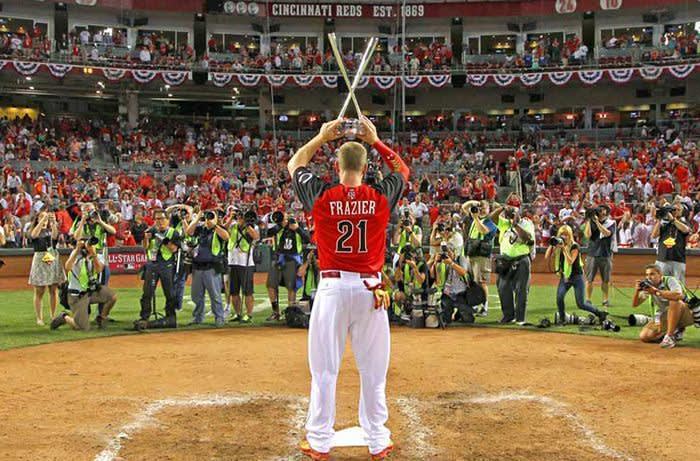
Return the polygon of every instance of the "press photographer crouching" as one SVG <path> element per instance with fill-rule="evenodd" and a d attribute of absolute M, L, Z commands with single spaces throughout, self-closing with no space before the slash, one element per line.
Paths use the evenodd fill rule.
<path fill-rule="evenodd" d="M 449 323 L 454 320 L 460 320 L 465 323 L 474 323 L 474 316 L 473 305 L 483 302 L 483 294 L 475 303 L 468 300 L 469 274 L 463 257 L 457 255 L 444 241 L 440 247 L 440 251 L 433 256 L 430 261 L 430 272 L 431 278 L 434 282 L 434 286 L 440 293 L 440 302 L 443 315 L 442 319 L 444 323 Z"/>
<path fill-rule="evenodd" d="M 143 245 L 146 250 L 148 261 L 142 271 L 143 287 L 143 292 L 140 302 L 141 306 L 140 317 L 134 324 L 136 329 L 177 328 L 176 313 L 176 304 L 174 284 L 173 280 L 176 266 L 176 255 L 180 244 L 181 236 L 170 224 L 170 219 L 163 209 L 159 209 L 154 212 L 155 225 L 147 230 L 144 235 Z M 165 316 L 149 320 L 155 309 L 155 292 L 159 280 L 165 299 Z"/>
<path fill-rule="evenodd" d="M 394 275 L 394 281 L 397 289 L 394 293 L 394 300 L 400 310 L 404 316 L 410 316 L 413 306 L 419 304 L 421 305 L 427 303 L 428 298 L 429 278 L 429 267 L 423 259 L 422 251 L 420 248 L 416 249 L 409 245 L 405 245 L 399 257 L 398 263 Z"/>
<path fill-rule="evenodd" d="M 484 316 L 488 315 L 488 287 L 492 270 L 491 261 L 491 256 L 494 240 L 497 233 L 497 228 L 489 214 L 490 208 L 487 200 L 482 201 L 470 200 L 462 205 L 462 213 L 469 217 L 466 223 L 466 233 L 465 254 L 467 258 L 467 263 L 475 281 L 481 286 L 485 294 L 485 300 L 483 304 L 478 310 L 478 314 Z"/>
<path fill-rule="evenodd" d="M 186 230 L 187 236 L 194 237 L 196 243 L 193 249 L 192 262 L 192 275 L 191 298 L 195 305 L 193 312 L 193 319 L 189 325 L 195 325 L 203 323 L 205 315 L 205 291 L 209 295 L 212 313 L 214 314 L 216 327 L 222 327 L 225 323 L 225 316 L 221 297 L 222 285 L 222 275 L 226 269 L 223 257 L 223 252 L 229 238 L 229 234 L 219 222 L 219 217 L 216 210 L 200 211 L 195 214 L 194 218 Z"/>
<path fill-rule="evenodd" d="M 279 288 L 283 283 L 287 290 L 288 306 L 296 303 L 296 288 L 297 272 L 302 263 L 303 246 L 310 241 L 308 232 L 301 227 L 294 217 L 289 217 L 283 213 L 278 211 L 272 214 L 271 219 L 275 225 L 268 230 L 268 235 L 272 240 L 272 247 L 273 253 L 272 266 L 268 274 L 267 283 L 268 293 L 272 308 L 272 314 L 265 320 L 270 321 L 276 321 L 281 319 L 279 307 Z"/>
<path fill-rule="evenodd" d="M 645 279 L 637 282 L 632 305 L 636 307 L 644 303 L 649 296 L 655 309 L 654 321 L 646 324 L 640 333 L 641 341 L 651 343 L 660 343 L 662 348 L 674 348 L 682 339 L 685 328 L 694 324 L 700 327 L 700 300 L 691 293 L 684 284 L 675 277 L 663 275 L 660 267 L 655 264 L 645 266 Z"/>
<path fill-rule="evenodd" d="M 606 319 L 607 313 L 599 310 L 589 302 L 585 300 L 585 281 L 583 275 L 583 266 L 579 244 L 574 240 L 572 228 L 566 224 L 559 228 L 556 237 L 550 237 L 549 246 L 546 251 L 545 260 L 549 262 L 551 260 L 555 272 L 559 274 L 560 278 L 556 296 L 557 310 L 556 324 L 562 325 L 568 323 L 565 308 L 565 295 L 573 287 L 577 307 L 598 317 L 601 323 Z"/>
<path fill-rule="evenodd" d="M 652 231 L 651 239 L 658 238 L 656 265 L 660 268 L 663 275 L 672 276 L 684 283 L 686 276 L 686 251 L 687 239 L 691 232 L 685 218 L 686 210 L 685 205 L 679 202 L 672 204 L 664 201 L 659 208 L 653 209 L 656 222 Z"/>
<path fill-rule="evenodd" d="M 592 297 L 593 283 L 597 272 L 600 272 L 602 293 L 603 299 L 602 303 L 603 307 L 609 307 L 609 285 L 612 273 L 614 236 L 616 235 L 616 222 L 609 217 L 610 209 L 605 204 L 597 207 L 587 209 L 585 213 L 584 237 L 589 240 L 586 259 L 584 268 L 587 282 L 586 293 L 586 299 L 590 301 Z"/>
<path fill-rule="evenodd" d="M 88 331 L 90 327 L 89 308 L 90 304 L 103 304 L 102 312 L 96 316 L 96 323 L 101 330 L 107 326 L 107 318 L 117 299 L 116 294 L 108 287 L 99 284 L 98 278 L 105 267 L 98 257 L 96 248 L 98 241 L 96 237 L 80 239 L 65 264 L 65 269 L 68 274 L 67 297 L 67 303 L 71 313 L 64 312 L 55 317 L 51 323 L 51 329 L 55 330 L 66 323 L 76 330 Z"/>
<path fill-rule="evenodd" d="M 492 215 L 493 219 L 498 219 L 500 254 L 496 260 L 495 269 L 498 274 L 497 287 L 503 316 L 499 323 L 507 323 L 516 322 L 521 324 L 525 323 L 531 273 L 531 260 L 534 256 L 535 244 L 535 228 L 531 220 L 520 215 L 520 200 L 512 195 L 505 206 L 497 209 Z"/>
<path fill-rule="evenodd" d="M 254 250 L 255 244 L 260 238 L 257 215 L 252 211 L 242 212 L 238 210 L 231 213 L 231 220 L 228 227 L 230 237 L 228 243 L 228 256 L 230 291 L 231 300 L 235 313 L 231 320 L 232 322 L 251 323 L 254 305 L 254 277 L 255 271 Z M 246 312 L 242 314 L 241 291 L 245 302 Z"/>

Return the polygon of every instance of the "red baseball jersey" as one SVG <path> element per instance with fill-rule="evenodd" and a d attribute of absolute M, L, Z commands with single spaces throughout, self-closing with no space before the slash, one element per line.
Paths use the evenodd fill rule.
<path fill-rule="evenodd" d="M 294 172 L 293 185 L 295 192 L 306 209 L 312 213 L 315 227 L 314 237 L 317 245 L 320 270 L 338 270 L 363 273 L 373 273 L 381 270 L 385 260 L 387 227 L 391 213 L 402 194 L 405 185 L 403 177 L 397 173 L 390 174 L 378 184 L 371 186 L 364 184 L 357 187 L 350 187 L 338 184 L 333 186 L 327 184 L 305 167 L 300 167 Z"/>

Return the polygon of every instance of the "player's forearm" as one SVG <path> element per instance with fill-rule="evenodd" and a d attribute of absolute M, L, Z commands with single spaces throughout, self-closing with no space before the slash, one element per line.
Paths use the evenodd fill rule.
<path fill-rule="evenodd" d="M 377 150 L 386 164 L 392 172 L 401 174 L 405 181 L 409 179 L 410 172 L 408 167 L 398 154 L 397 154 L 380 140 L 378 140 L 371 145 Z"/>
<path fill-rule="evenodd" d="M 307 166 L 316 152 L 324 143 L 324 141 L 320 134 L 313 138 L 298 150 L 288 163 L 288 172 L 292 177 L 297 168 Z"/>

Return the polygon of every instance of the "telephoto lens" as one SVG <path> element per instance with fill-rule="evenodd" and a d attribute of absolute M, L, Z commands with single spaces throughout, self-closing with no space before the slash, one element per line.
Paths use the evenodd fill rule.
<path fill-rule="evenodd" d="M 551 246 L 555 246 L 559 245 L 563 243 L 563 241 L 561 238 L 557 237 L 550 237 L 549 241 L 549 245 Z"/>
<path fill-rule="evenodd" d="M 480 211 L 480 207 L 476 206 L 472 206 L 470 209 L 470 212 L 474 214 L 478 213 Z"/>
<path fill-rule="evenodd" d="M 649 317 L 645 315 L 641 314 L 630 314 L 628 318 L 628 322 L 629 326 L 643 326 L 652 321 L 653 320 Z"/>
<path fill-rule="evenodd" d="M 620 327 L 610 320 L 607 319 L 602 322 L 603 329 L 609 331 L 618 332 L 622 329 Z"/>

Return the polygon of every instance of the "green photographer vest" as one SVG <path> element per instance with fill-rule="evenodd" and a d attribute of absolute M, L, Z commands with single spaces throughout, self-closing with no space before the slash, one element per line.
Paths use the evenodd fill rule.
<path fill-rule="evenodd" d="M 400 254 L 402 250 L 405 246 L 410 245 L 409 240 L 409 235 L 404 229 L 400 234 L 397 248 L 397 252 Z M 414 225 L 412 229 L 413 229 L 413 233 L 415 234 L 421 231 L 420 227 L 416 225 Z"/>
<path fill-rule="evenodd" d="M 174 253 L 165 245 L 160 245 L 160 254 L 161 258 L 165 261 L 170 261 L 172 258 Z M 150 260 L 155 260 L 157 255 L 154 253 L 157 251 L 155 239 L 152 238 L 149 242 L 149 246 L 147 252 Z M 166 231 L 165 236 L 170 239 L 176 232 L 174 228 L 170 228 Z"/>
<path fill-rule="evenodd" d="M 246 252 L 250 251 L 251 245 L 245 237 L 243 233 L 239 231 L 238 224 L 234 224 L 230 229 L 230 238 L 228 242 L 228 249 L 230 250 L 235 249 L 237 246 L 241 251 Z M 240 239 L 238 238 L 240 234 Z"/>
<path fill-rule="evenodd" d="M 302 254 L 303 248 L 302 240 L 301 235 L 297 232 L 295 232 L 295 241 L 296 253 L 300 255 Z M 284 231 L 282 228 L 277 234 L 273 242 L 273 251 L 275 251 L 279 248 Z"/>

